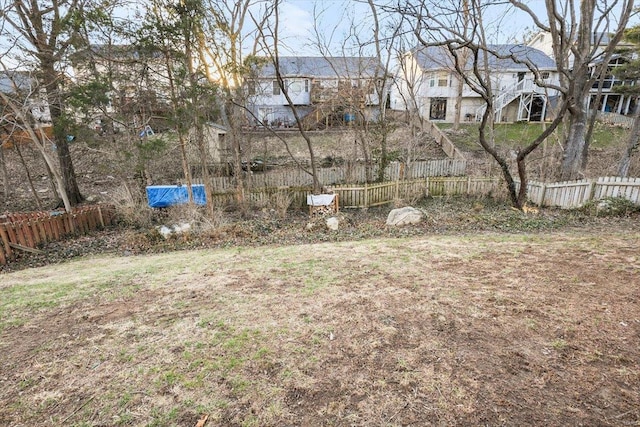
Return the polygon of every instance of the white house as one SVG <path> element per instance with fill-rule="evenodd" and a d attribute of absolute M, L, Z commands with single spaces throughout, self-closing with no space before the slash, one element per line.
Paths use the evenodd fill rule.
<path fill-rule="evenodd" d="M 615 53 L 609 61 L 603 76 L 600 78 L 596 75 L 601 67 L 602 61 L 598 60 L 589 65 L 591 77 L 595 80 L 590 91 L 590 95 L 587 101 L 590 110 L 602 113 L 610 113 L 624 115 L 631 115 L 635 110 L 637 103 L 637 97 L 616 93 L 616 87 L 622 85 L 635 85 L 636 81 L 622 80 L 616 77 L 616 69 L 629 62 L 628 54 Z M 550 33 L 543 31 L 535 35 L 527 45 L 540 50 L 550 57 L 553 57 L 553 41 Z M 595 55 L 600 54 L 611 42 L 609 33 L 593 33 L 591 43 L 595 49 Z M 616 46 L 621 50 L 633 51 L 634 45 L 623 40 Z M 573 63 L 573 57 L 568 57 L 569 65 Z"/>
<path fill-rule="evenodd" d="M 37 126 L 47 126 L 51 124 L 51 116 L 46 98 L 46 93 L 38 88 L 38 83 L 34 77 L 28 71 L 5 71 L 0 73 L 0 92 L 4 93 L 10 98 L 16 99 L 16 102 L 24 108 L 24 112 L 30 114 Z"/>
<path fill-rule="evenodd" d="M 290 127 L 295 124 L 294 109 L 300 117 L 304 118 L 306 127 L 327 126 L 332 124 L 371 119 L 379 109 L 380 101 L 385 102 L 387 91 L 385 82 L 386 76 L 379 59 L 371 57 L 279 57 L 278 70 L 284 82 L 284 90 L 288 93 L 293 105 L 288 102 L 277 79 L 276 67 L 271 61 L 265 60 L 253 70 L 251 78 L 247 79 L 248 109 L 251 122 L 257 125 Z"/>
<path fill-rule="evenodd" d="M 166 127 L 165 119 L 171 112 L 171 84 L 166 68 L 166 62 L 159 51 L 141 51 L 131 45 L 95 45 L 72 55 L 71 62 L 73 75 L 76 82 L 85 83 L 94 80 L 96 76 L 108 76 L 111 89 L 106 95 L 105 104 L 95 105 L 87 112 L 89 117 L 81 117 L 86 122 L 95 122 L 97 130 L 101 130 L 105 124 L 109 123 L 115 127 L 111 120 L 116 117 L 126 125 L 141 129 L 150 124 L 153 129 Z M 77 112 L 78 118 L 82 116 L 82 112 Z"/>
<path fill-rule="evenodd" d="M 465 83 L 461 83 L 454 67 L 454 59 L 446 47 L 442 46 L 420 47 L 413 49 L 401 57 L 396 75 L 396 89 L 391 98 L 391 108 L 395 110 L 418 110 L 422 116 L 434 121 L 453 122 L 455 117 L 455 106 L 458 99 L 459 84 L 463 84 L 461 102 L 461 116 L 463 120 L 471 121 L 480 117 L 486 107 L 485 101 Z M 495 120 L 507 122 L 520 121 L 540 121 L 545 119 L 551 114 L 550 103 L 556 95 L 535 82 L 536 76 L 532 70 L 536 71 L 540 80 L 545 83 L 554 83 L 559 80 L 554 61 L 542 51 L 528 46 L 516 44 L 490 45 L 488 50 L 496 54 L 487 54 L 486 62 L 489 72 L 494 96 Z M 471 59 L 468 59 L 464 70 L 472 70 Z M 484 57 L 480 63 L 485 64 Z"/>

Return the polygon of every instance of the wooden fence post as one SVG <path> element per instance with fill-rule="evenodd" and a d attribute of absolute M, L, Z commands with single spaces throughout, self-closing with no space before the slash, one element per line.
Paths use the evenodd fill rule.
<path fill-rule="evenodd" d="M 4 246 L 1 240 L 0 242 L 0 264 L 7 264 L 7 260 L 3 246 Z"/>
<path fill-rule="evenodd" d="M 596 191 L 596 186 L 597 188 L 596 181 L 592 179 L 589 182 L 589 186 L 588 191 L 589 195 L 587 200 L 585 201 L 590 201 L 594 199 Z"/>
<path fill-rule="evenodd" d="M 542 182 L 541 181 L 541 186 L 540 195 L 539 199 L 538 206 L 543 207 L 545 199 L 547 187 L 546 183 Z"/>
<path fill-rule="evenodd" d="M 102 229 L 103 228 L 105 227 L 105 223 L 101 207 L 99 205 L 97 209 L 98 219 Z"/>
<path fill-rule="evenodd" d="M 364 185 L 364 207 L 366 210 L 369 206 L 369 202 L 368 185 L 366 182 Z"/>
<path fill-rule="evenodd" d="M 12 257 L 12 250 L 9 243 L 10 243 L 9 237 L 7 231 L 7 230 L 4 224 L 0 224 L 0 239 L 1 239 L 4 246 L 4 252 L 6 255 L 5 259 L 8 258 Z"/>

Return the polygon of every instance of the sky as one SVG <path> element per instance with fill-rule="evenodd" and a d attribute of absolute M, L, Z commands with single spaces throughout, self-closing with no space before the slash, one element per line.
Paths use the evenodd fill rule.
<path fill-rule="evenodd" d="M 282 36 L 287 46 L 291 45 L 292 53 L 303 51 L 309 54 L 317 53 L 317 48 L 307 41 L 318 37 L 314 33 L 314 26 L 315 16 L 319 17 L 317 26 L 321 28 L 323 36 L 330 38 L 336 50 L 340 49 L 343 41 L 351 31 L 351 22 L 355 21 L 360 28 L 362 39 L 371 38 L 371 12 L 367 2 L 348 0 L 286 0 L 281 8 Z M 505 42 L 522 37 L 527 29 L 528 19 L 522 13 L 515 16 L 510 16 L 500 23 L 500 38 Z M 541 0 L 531 1 L 533 9 L 543 11 L 545 3 Z"/>
<path fill-rule="evenodd" d="M 363 38 L 371 35 L 370 14 L 369 7 L 365 0 L 285 0 L 280 9 L 281 16 L 282 36 L 286 46 L 293 54 L 315 56 L 319 55 L 317 47 L 313 46 L 308 40 L 317 38 L 314 34 L 314 26 L 315 16 L 319 18 L 317 25 L 322 28 L 322 35 L 331 40 L 336 54 L 340 54 L 340 46 L 350 30 L 352 17 L 361 28 Z M 537 31 L 530 17 L 521 11 L 512 11 L 506 15 L 498 14 L 493 20 L 495 27 L 492 32 L 493 42 L 500 43 L 522 42 L 525 36 Z M 543 19 L 546 15 L 544 0 L 524 0 L 533 11 Z M 638 19 L 633 19 L 632 24 L 638 24 Z M 616 12 L 610 15 L 614 20 Z"/>
<path fill-rule="evenodd" d="M 322 38 L 322 45 L 328 46 L 328 55 L 341 56 L 347 54 L 356 54 L 356 52 L 342 52 L 346 40 L 354 45 L 358 44 L 354 32 L 362 40 L 372 40 L 372 33 L 371 12 L 366 0 L 284 0 L 279 9 L 281 30 L 280 39 L 282 43 L 280 50 L 282 55 L 315 56 L 322 56 L 322 52 L 317 48 L 318 36 Z M 501 43 L 522 42 L 526 34 L 535 30 L 529 17 L 521 13 L 512 13 L 501 19 L 495 19 L 497 30 L 493 32 L 495 38 L 492 42 Z M 524 0 L 540 16 L 545 16 L 543 0 Z M 370 44 L 370 50 L 361 53 L 369 56 L 374 53 Z M 456 0 L 430 0 L 444 3 Z M 385 1 L 394 2 L 394 0 L 375 0 L 376 4 Z M 319 29 L 317 35 L 314 26 Z M 355 23 L 356 31 L 351 23 Z M 637 18 L 633 23 L 638 24 Z"/>

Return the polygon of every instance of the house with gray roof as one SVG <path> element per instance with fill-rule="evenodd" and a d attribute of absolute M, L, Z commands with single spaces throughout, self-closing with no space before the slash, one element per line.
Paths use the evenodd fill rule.
<path fill-rule="evenodd" d="M 387 88 L 385 72 L 378 58 L 369 57 L 287 57 L 278 57 L 277 69 L 275 62 L 265 58 L 257 62 L 246 82 L 248 104 L 247 108 L 251 122 L 258 126 L 285 127 L 295 126 L 294 110 L 303 120 L 304 126 L 310 129 L 350 123 L 361 120 L 370 120 L 377 115 L 381 102 L 386 103 Z M 278 70 L 284 84 L 278 83 Z M 289 95 L 291 102 L 286 99 L 285 92 Z"/>
<path fill-rule="evenodd" d="M 486 109 L 486 104 L 479 94 L 475 92 L 459 78 L 454 66 L 454 59 L 446 46 L 421 46 L 413 49 L 402 56 L 399 61 L 400 65 L 396 74 L 396 88 L 391 97 L 391 108 L 395 110 L 416 110 L 424 117 L 432 121 L 453 122 L 455 118 L 455 104 L 460 101 L 461 120 L 471 121 L 479 119 Z M 553 60 L 540 50 L 521 44 L 489 45 L 487 52 L 480 51 L 479 63 L 488 68 L 494 96 L 495 118 L 496 122 L 531 121 L 543 121 L 550 115 L 549 102 L 558 94 L 545 88 L 546 84 L 558 82 L 558 74 Z M 464 69 L 471 70 L 473 65 L 470 56 Z"/>
<path fill-rule="evenodd" d="M 43 91 L 39 90 L 37 82 L 30 72 L 24 71 L 0 71 L 0 91 L 12 98 L 28 112 L 37 124 L 50 124 L 51 118 L 48 104 L 45 99 L 46 95 Z"/>
<path fill-rule="evenodd" d="M 625 95 L 619 91 L 619 86 L 628 86 L 638 84 L 632 80 L 624 80 L 616 76 L 616 70 L 631 61 L 634 57 L 635 48 L 634 44 L 623 39 L 617 45 L 617 52 L 612 55 L 602 73 L 602 57 L 589 65 L 590 76 L 594 81 L 587 100 L 589 110 L 596 112 L 607 121 L 618 122 L 619 116 L 631 116 L 635 112 L 638 101 L 638 97 L 634 95 Z M 550 32 L 542 31 L 532 37 L 527 45 L 541 51 L 553 58 L 553 40 Z M 611 34 L 602 32 L 593 32 L 591 36 L 591 45 L 599 56 L 611 42 Z M 568 62 L 569 66 L 573 64 L 573 57 L 569 55 Z M 626 123 L 627 119 L 620 122 Z"/>

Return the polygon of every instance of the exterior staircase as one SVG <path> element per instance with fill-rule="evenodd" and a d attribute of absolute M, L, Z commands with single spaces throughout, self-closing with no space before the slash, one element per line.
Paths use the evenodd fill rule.
<path fill-rule="evenodd" d="M 520 101 L 518 109 L 517 121 L 530 120 L 531 107 L 533 99 L 536 95 L 541 93 L 541 88 L 535 85 L 532 79 L 523 79 L 505 90 L 495 98 L 494 103 L 495 122 L 502 122 L 502 115 L 505 108 L 519 97 Z M 476 110 L 475 117 L 476 121 L 480 121 L 487 108 L 486 104 Z"/>

